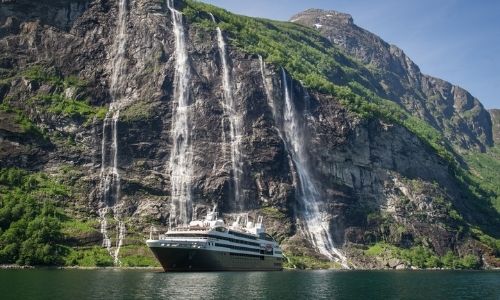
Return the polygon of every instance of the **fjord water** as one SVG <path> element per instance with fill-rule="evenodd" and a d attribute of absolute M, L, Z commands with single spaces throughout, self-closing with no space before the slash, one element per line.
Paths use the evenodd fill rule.
<path fill-rule="evenodd" d="M 0 291 L 1 299 L 485 299 L 500 299 L 500 272 L 490 271 L 312 271 L 193 273 L 164 273 L 148 270 L 113 270 L 0 270 Z"/>

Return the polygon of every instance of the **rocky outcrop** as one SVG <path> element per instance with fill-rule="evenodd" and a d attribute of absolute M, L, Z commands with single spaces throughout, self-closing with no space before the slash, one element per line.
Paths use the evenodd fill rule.
<path fill-rule="evenodd" d="M 493 132 L 493 137 L 494 143 L 498 145 L 500 142 L 500 110 L 498 109 L 492 109 L 490 110 L 489 111 L 489 115 L 490 114 L 493 126 L 492 130 Z"/>
<path fill-rule="evenodd" d="M 401 104 L 406 110 L 423 119 L 440 131 L 460 149 L 475 149 L 483 151 L 492 144 L 491 120 L 487 112 L 479 101 L 464 89 L 437 78 L 422 74 L 419 68 L 402 50 L 395 46 L 387 43 L 374 34 L 355 25 L 350 15 L 332 11 L 312 9 L 293 16 L 290 21 L 316 29 L 331 42 L 341 48 L 348 54 L 358 59 L 370 69 L 375 81 L 374 85 L 381 87 L 378 91 L 380 96 Z"/>
<path fill-rule="evenodd" d="M 69 169 L 72 178 L 64 178 L 74 189 L 74 201 L 68 205 L 79 218 L 96 218 L 99 198 L 103 115 L 111 101 L 109 92 L 117 1 L 107 0 L 38 2 L 17 0 L 0 5 L 0 65 L 2 72 L 0 101 L 12 111 L 0 110 L 0 158 L 2 167 L 19 167 L 56 174 Z M 461 231 L 463 220 L 454 219 L 450 213 L 456 210 L 472 221 L 483 216 L 468 211 L 467 196 L 462 195 L 463 187 L 449 172 L 447 163 L 428 146 L 405 128 L 377 120 L 362 120 L 346 111 L 333 96 L 305 91 L 299 82 L 293 81 L 291 94 L 305 133 L 305 148 L 321 194 L 321 211 L 328 222 L 335 245 L 348 251 L 383 239 L 406 248 L 423 243 L 440 255 L 459 248 L 471 237 Z M 173 93 L 175 61 L 171 14 L 165 3 L 154 0 L 133 0 L 128 2 L 126 54 L 120 94 L 126 100 L 118 121 L 118 168 L 121 178 L 120 216 L 124 216 L 127 227 L 141 232 L 152 223 L 168 226 L 171 206 L 170 165 L 172 116 L 176 103 Z M 295 171 L 269 101 L 282 108 L 285 96 L 279 66 L 266 66 L 264 77 L 271 85 L 270 95 L 266 92 L 259 57 L 241 52 L 233 46 L 228 46 L 228 60 L 231 70 L 237 114 L 243 120 L 241 151 L 244 159 L 241 185 L 244 210 L 265 215 L 268 227 L 290 253 L 308 253 L 319 257 L 299 229 L 300 221 L 296 217 L 301 208 L 297 200 Z M 189 83 L 193 147 L 192 194 L 195 215 L 216 204 L 228 218 L 238 212 L 231 203 L 231 162 L 225 151 L 224 135 L 229 131 L 223 106 L 222 65 L 215 31 L 188 24 L 184 21 L 191 73 Z M 387 86 L 386 91 L 410 110 L 428 120 L 438 128 L 454 130 L 466 139 L 458 144 L 464 147 L 483 147 L 491 143 L 491 128 L 483 119 L 483 109 L 479 102 L 461 89 L 423 75 L 404 55 L 376 40 L 381 46 L 368 53 L 368 44 L 358 49 L 360 57 L 395 75 L 394 83 Z M 410 87 L 417 83 L 422 94 L 439 96 L 445 111 L 431 110 L 426 97 L 417 98 Z M 15 119 L 14 112 L 32 121 L 39 133 L 23 132 Z M 337 14 L 332 19 L 343 26 L 353 26 L 350 16 Z M 460 127 L 436 120 L 441 111 L 448 120 L 458 120 Z M 95 242 L 95 234 L 82 237 L 81 245 Z M 380 57 L 380 48 L 390 51 Z M 56 108 L 60 101 L 65 104 L 64 109 Z M 470 111 L 478 112 L 468 117 L 463 116 Z M 407 88 L 397 88 L 403 81 Z M 352 258 L 359 265 L 363 259 Z"/>

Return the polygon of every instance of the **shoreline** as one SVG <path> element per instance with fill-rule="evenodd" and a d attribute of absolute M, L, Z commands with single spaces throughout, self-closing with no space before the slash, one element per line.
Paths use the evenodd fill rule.
<path fill-rule="evenodd" d="M 148 267 L 121 267 L 115 266 L 101 267 L 95 266 L 91 267 L 79 266 L 25 266 L 13 264 L 5 264 L 0 266 L 0 270 L 38 270 L 42 269 L 63 270 L 146 270 L 159 271 L 163 272 L 163 268 L 154 266 Z M 284 268 L 283 271 L 394 271 L 398 272 L 403 271 L 469 271 L 500 271 L 500 268 L 478 269 L 403 269 L 399 270 L 393 269 L 356 269 L 352 270 L 338 269 L 308 269 L 288 268 Z"/>
<path fill-rule="evenodd" d="M 128 267 L 110 266 L 106 267 L 92 266 L 88 267 L 82 266 L 25 266 L 13 264 L 7 265 L 0 265 L 0 270 L 20 270 L 24 269 L 29 270 L 43 269 L 66 270 L 159 270 L 163 271 L 162 267 L 156 267 L 152 266 L 148 267 Z"/>

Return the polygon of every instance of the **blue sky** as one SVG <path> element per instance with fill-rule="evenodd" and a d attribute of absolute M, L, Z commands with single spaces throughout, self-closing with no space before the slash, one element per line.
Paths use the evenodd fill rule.
<path fill-rule="evenodd" d="M 500 0 L 479 0 L 475 1 L 465 0 L 386 0 L 382 1 L 364 0 L 305 0 L 301 1 L 267 0 L 236 1 L 232 0 L 203 0 L 204 2 L 213 4 L 240 14 L 280 20 L 287 20 L 294 14 L 309 8 L 331 9 L 351 14 L 356 24 L 378 35 L 388 42 L 401 48 L 413 61 L 419 65 L 423 73 L 444 79 L 467 89 L 488 108 L 500 108 Z"/>

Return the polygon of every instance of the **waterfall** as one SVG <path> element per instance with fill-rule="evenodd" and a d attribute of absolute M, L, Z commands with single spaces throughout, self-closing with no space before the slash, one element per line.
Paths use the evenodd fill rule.
<path fill-rule="evenodd" d="M 224 112 L 224 116 L 223 121 L 226 117 L 229 121 L 229 126 L 230 148 L 233 183 L 233 195 L 235 204 L 238 210 L 242 211 L 244 206 L 241 191 L 241 184 L 243 173 L 243 164 L 241 148 L 241 143 L 243 132 L 243 118 L 241 114 L 239 114 L 233 95 L 233 85 L 231 79 L 231 72 L 227 61 L 228 59 L 224 38 L 221 29 L 217 26 L 216 30 L 217 32 L 218 47 L 223 69 L 222 84 L 223 82 L 223 96 L 224 100 L 222 104 Z M 223 126 L 223 137 L 224 145 L 227 145 L 225 133 L 225 129 Z M 210 13 L 213 22 L 216 24 L 214 16 Z"/>
<path fill-rule="evenodd" d="M 182 13 L 176 10 L 174 6 L 173 0 L 167 0 L 167 5 L 172 14 L 173 26 L 173 30 L 175 38 L 175 52 L 176 60 L 175 64 L 174 95 L 175 99 L 172 126 L 172 136 L 173 144 L 170 157 L 172 208 L 171 215 L 171 223 L 180 223 L 186 226 L 191 219 L 192 211 L 192 195 L 191 191 L 192 185 L 192 165 L 193 155 L 192 148 L 190 104 L 189 101 L 190 97 L 188 86 L 191 75 L 188 59 L 188 53 L 186 45 L 185 29 L 183 23 Z"/>
<path fill-rule="evenodd" d="M 259 59 L 260 65 L 261 75 L 265 93 L 266 95 L 267 101 L 270 107 L 274 118 L 276 119 L 278 114 L 275 103 L 274 103 L 271 90 L 265 76 L 265 63 L 262 57 L 262 56 L 259 55 Z M 280 130 L 278 130 L 278 133 L 283 140 L 282 135 Z"/>
<path fill-rule="evenodd" d="M 279 128 L 276 128 L 278 135 L 282 141 L 285 147 L 287 154 L 288 160 L 288 164 L 292 174 L 292 182 L 294 187 L 296 187 L 298 181 L 293 160 L 288 149 L 288 144 L 285 138 L 279 125 L 282 123 L 282 119 L 279 115 L 276 105 L 274 101 L 274 97 L 272 95 L 272 90 L 269 84 L 266 79 L 265 72 L 266 67 L 263 58 L 259 55 L 260 68 L 263 85 L 267 100 L 268 104 L 270 107 L 276 124 Z"/>
<path fill-rule="evenodd" d="M 100 209 L 99 210 L 100 230 L 101 233 L 103 237 L 103 242 L 102 246 L 105 247 L 110 254 L 112 253 L 111 246 L 111 240 L 109 237 L 107 230 L 107 226 L 108 226 L 107 222 L 106 215 L 108 212 L 109 207 L 104 207 Z"/>
<path fill-rule="evenodd" d="M 120 264 L 119 257 L 119 253 L 121 248 L 123 244 L 123 241 L 125 237 L 126 232 L 126 228 L 124 222 L 119 220 L 117 217 L 116 220 L 118 223 L 118 237 L 116 246 L 114 254 L 114 263 L 115 265 L 119 265 Z"/>
<path fill-rule="evenodd" d="M 346 257 L 340 251 L 334 247 L 333 241 L 330 232 L 329 223 L 326 215 L 320 210 L 319 205 L 321 195 L 311 172 L 311 167 L 307 156 L 306 147 L 306 140 L 304 136 L 303 126 L 297 113 L 288 85 L 288 81 L 286 73 L 284 69 L 281 70 L 284 93 L 284 105 L 281 116 L 278 111 L 265 76 L 265 66 L 262 58 L 260 58 L 262 78 L 267 98 L 278 127 L 278 131 L 280 138 L 284 141 L 287 151 L 291 157 L 298 178 L 294 178 L 294 183 L 297 193 L 297 197 L 303 209 L 302 214 L 304 225 L 304 230 L 308 238 L 316 249 L 323 255 L 329 259 L 338 261 L 345 268 L 349 268 Z"/>
<path fill-rule="evenodd" d="M 100 230 L 103 236 L 103 245 L 114 258 L 115 264 L 119 264 L 118 253 L 125 237 L 125 225 L 120 219 L 118 208 L 120 197 L 120 174 L 118 168 L 118 155 L 119 151 L 118 138 L 118 122 L 122 105 L 126 102 L 126 98 L 123 93 L 126 89 L 125 85 L 126 65 L 125 59 L 127 38 L 127 0 L 119 0 L 118 7 L 118 17 L 116 34 L 113 46 L 112 71 L 110 85 L 111 104 L 103 122 L 101 150 L 100 190 L 101 194 L 99 214 L 100 224 L 101 222 Z M 117 230 L 118 231 L 115 251 L 112 251 L 112 246 L 111 239 L 108 232 L 108 223 L 106 217 L 111 211 L 118 223 Z"/>

